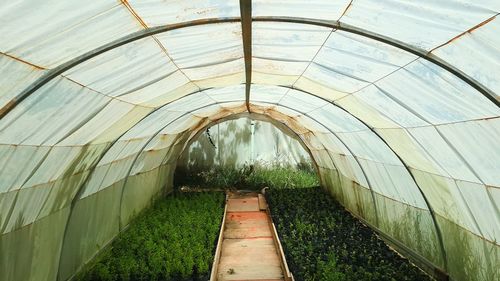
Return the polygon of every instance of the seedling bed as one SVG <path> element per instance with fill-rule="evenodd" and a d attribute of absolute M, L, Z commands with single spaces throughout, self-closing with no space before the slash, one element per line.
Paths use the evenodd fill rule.
<path fill-rule="evenodd" d="M 224 211 L 225 195 L 221 192 L 211 192 L 209 193 L 176 193 L 158 201 L 150 208 L 139 215 L 127 230 L 120 234 L 118 238 L 81 274 L 75 279 L 89 281 L 126 281 L 147 280 L 170 281 L 195 281 L 208 280 Z"/>
<path fill-rule="evenodd" d="M 429 276 L 390 248 L 368 227 L 363 224 L 347 211 L 328 194 L 319 188 L 289 188 L 287 189 L 271 189 L 266 192 L 267 201 L 283 247 L 289 267 L 297 281 L 322 281 L 347 280 L 360 281 L 364 280 L 399 281 L 422 281 L 431 280 Z"/>

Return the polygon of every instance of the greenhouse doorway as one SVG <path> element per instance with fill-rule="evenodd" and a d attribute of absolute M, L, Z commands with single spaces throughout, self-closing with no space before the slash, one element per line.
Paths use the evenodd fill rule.
<path fill-rule="evenodd" d="M 217 189 L 260 190 L 264 187 L 318 187 L 320 183 L 316 164 L 307 148 L 297 134 L 284 125 L 260 116 L 251 118 L 246 116 L 213 124 L 194 137 L 179 158 L 174 177 L 174 187 L 194 187 L 206 189 L 216 188 Z"/>

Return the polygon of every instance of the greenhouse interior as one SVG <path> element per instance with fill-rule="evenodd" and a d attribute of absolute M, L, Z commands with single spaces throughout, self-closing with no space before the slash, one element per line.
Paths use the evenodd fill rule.
<path fill-rule="evenodd" d="M 0 3 L 0 281 L 130 280 L 307 280 L 316 281 L 345 280 L 500 280 L 500 0 L 442 0 L 438 1 L 392 0 L 190 0 L 96 0 L 13 0 Z"/>

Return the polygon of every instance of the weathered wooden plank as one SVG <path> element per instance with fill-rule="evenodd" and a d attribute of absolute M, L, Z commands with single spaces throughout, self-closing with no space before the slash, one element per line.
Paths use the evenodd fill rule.
<path fill-rule="evenodd" d="M 251 280 L 274 279 L 283 280 L 281 270 L 280 264 L 272 265 L 254 265 L 250 264 L 244 265 L 225 265 L 221 264 L 219 267 L 218 281 L 231 280 Z"/>
<path fill-rule="evenodd" d="M 217 271 L 212 272 L 211 281 L 219 280 L 244 281 L 284 281 L 283 271 L 282 256 L 279 255 L 280 251 L 277 247 L 271 221 L 266 211 L 267 205 L 265 198 L 256 194 L 239 194 L 229 194 L 227 202 L 227 210 L 223 235 L 223 240 L 220 246 L 220 258 L 218 262 Z"/>
<path fill-rule="evenodd" d="M 219 234 L 216 251 L 213 264 L 211 273 L 210 278 L 211 281 L 215 281 L 218 270 L 219 263 L 222 249 L 222 243 L 224 239 L 223 235 L 225 226 L 226 225 L 227 203 L 228 197 L 226 194 L 226 203 L 223 216 L 221 227 Z"/>
<path fill-rule="evenodd" d="M 228 212 L 226 216 L 226 226 L 224 236 L 227 239 L 252 238 L 265 237 L 272 237 L 271 229 L 269 227 L 269 220 L 267 214 L 264 212 L 257 211 L 253 212 L 236 212 L 234 213 Z"/>
<path fill-rule="evenodd" d="M 228 199 L 228 212 L 242 212 L 255 211 L 259 211 L 259 205 L 257 196 L 252 198 L 232 199 Z"/>

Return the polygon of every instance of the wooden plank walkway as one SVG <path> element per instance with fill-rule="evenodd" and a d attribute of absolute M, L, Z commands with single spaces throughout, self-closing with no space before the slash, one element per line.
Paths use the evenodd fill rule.
<path fill-rule="evenodd" d="M 228 280 L 237 281 L 272 281 L 285 280 L 283 272 L 283 266 L 279 250 L 276 246 L 275 236 L 268 215 L 266 211 L 267 205 L 263 196 L 256 193 L 238 194 L 228 194 L 224 229 L 220 245 L 220 257 L 216 257 L 214 269 L 216 271 L 212 275 L 211 281 L 224 281 Z"/>

